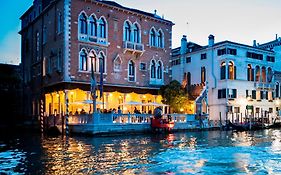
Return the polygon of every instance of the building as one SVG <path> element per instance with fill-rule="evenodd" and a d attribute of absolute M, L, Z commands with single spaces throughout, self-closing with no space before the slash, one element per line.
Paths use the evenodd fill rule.
<path fill-rule="evenodd" d="M 20 124 L 22 123 L 24 119 L 22 115 L 22 110 L 23 110 L 22 106 L 23 102 L 22 99 L 23 95 L 22 76 L 22 70 L 21 65 L 0 64 L 0 93 L 1 107 L 0 128 L 3 127 L 9 127 L 12 125 Z"/>
<path fill-rule="evenodd" d="M 131 101 L 146 103 L 151 102 L 161 103 L 161 97 L 157 92 L 160 86 L 169 82 L 169 60 L 171 49 L 172 22 L 162 18 L 155 13 L 149 13 L 122 6 L 112 1 L 98 0 L 34 0 L 33 5 L 21 16 L 22 26 L 20 33 L 22 37 L 22 60 L 24 75 L 26 108 L 25 115 L 39 116 L 41 99 L 45 115 L 60 114 L 66 114 L 66 98 L 69 98 L 69 110 L 72 112 L 84 110 L 91 113 L 93 111 L 91 105 L 85 105 L 85 101 L 91 99 L 90 84 L 92 68 L 98 85 L 102 82 L 103 88 L 98 90 L 98 108 L 116 108 L 121 104 L 125 104 Z M 129 112 L 129 106 L 121 106 L 124 112 Z M 138 108 L 143 111 L 147 111 L 148 107 Z"/>
<path fill-rule="evenodd" d="M 185 35 L 181 41 L 181 46 L 172 50 L 171 64 L 172 78 L 181 82 L 189 89 L 191 94 L 195 92 L 197 96 L 196 103 L 198 113 L 204 112 L 209 114 L 211 120 L 230 119 L 241 121 L 241 118 L 247 118 L 248 116 L 259 117 L 267 115 L 273 116 L 277 113 L 275 99 L 280 97 L 280 90 L 276 89 L 275 82 L 274 73 L 280 69 L 275 65 L 280 65 L 280 59 L 276 59 L 276 52 L 259 47 L 254 42 L 254 46 L 250 46 L 229 41 L 215 43 L 215 37 L 211 34 L 208 39 L 208 45 L 202 46 L 188 41 Z"/>

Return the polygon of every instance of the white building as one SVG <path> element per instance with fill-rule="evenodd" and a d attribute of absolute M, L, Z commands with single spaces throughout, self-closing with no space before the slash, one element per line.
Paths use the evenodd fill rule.
<path fill-rule="evenodd" d="M 183 83 L 191 92 L 200 90 L 196 102 L 198 107 L 197 112 L 205 112 L 209 113 L 210 119 L 218 121 L 221 115 L 222 120 L 228 119 L 241 121 L 241 118 L 245 119 L 245 117 L 249 116 L 257 118 L 263 116 L 275 116 L 277 112 L 275 97 L 280 97 L 279 84 L 277 90 L 275 84 L 274 73 L 280 64 L 280 60 L 275 59 L 276 55 L 274 51 L 258 47 L 254 41 L 254 46 L 250 46 L 229 41 L 215 43 L 214 36 L 210 34 L 207 46 L 201 46 L 191 42 L 187 42 L 186 36 L 182 36 L 181 47 L 173 49 L 172 53 L 171 62 L 172 79 Z"/>

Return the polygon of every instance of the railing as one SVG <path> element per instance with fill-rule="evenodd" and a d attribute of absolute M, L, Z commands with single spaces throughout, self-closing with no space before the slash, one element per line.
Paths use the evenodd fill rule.
<path fill-rule="evenodd" d="M 80 41 L 89 42 L 95 43 L 103 45 L 107 45 L 107 40 L 106 38 L 102 38 L 95 36 L 89 36 L 86 34 L 79 34 L 79 39 Z"/>
<path fill-rule="evenodd" d="M 276 86 L 272 83 L 259 82 L 255 82 L 254 84 L 255 88 L 260 89 L 274 89 L 275 87 Z"/>
<path fill-rule="evenodd" d="M 123 44 L 123 48 L 124 46 L 125 50 L 133 51 L 134 52 L 138 52 L 142 53 L 144 50 L 144 45 L 140 43 L 136 43 L 128 41 L 124 41 Z"/>

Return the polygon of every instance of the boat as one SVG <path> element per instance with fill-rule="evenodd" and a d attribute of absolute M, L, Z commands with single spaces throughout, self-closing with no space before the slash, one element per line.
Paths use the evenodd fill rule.
<path fill-rule="evenodd" d="M 251 126 L 249 122 L 241 123 L 233 123 L 229 121 L 228 121 L 226 125 L 227 128 L 231 128 L 233 130 L 242 131 L 257 130 L 268 128 L 264 125 L 261 124 L 263 123 L 257 122 L 253 122 L 252 121 Z"/>
<path fill-rule="evenodd" d="M 151 127 L 154 131 L 158 130 L 171 131 L 171 130 L 174 126 L 175 125 L 174 122 L 168 121 L 170 120 L 159 118 L 154 118 L 156 117 L 152 118 L 151 123 Z"/>

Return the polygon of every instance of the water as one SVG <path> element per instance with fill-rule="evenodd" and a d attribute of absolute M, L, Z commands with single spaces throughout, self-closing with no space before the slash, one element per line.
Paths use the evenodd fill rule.
<path fill-rule="evenodd" d="M 60 137 L 54 138 L 42 137 L 36 134 L 22 133 L 17 136 L 13 135 L 5 135 L 0 137 L 0 174 L 170 174 L 266 174 L 281 174 L 281 130 L 278 129 L 274 130 L 269 130 L 250 132 L 228 132 L 222 131 L 186 132 L 170 134 L 154 135 L 138 135 L 106 137 L 71 137 L 67 139 Z"/>

